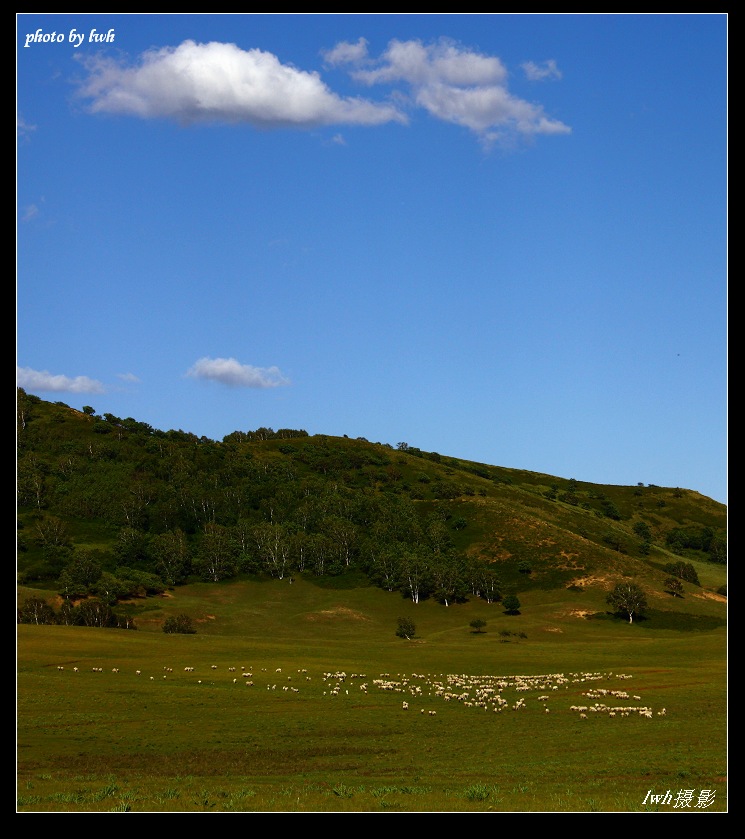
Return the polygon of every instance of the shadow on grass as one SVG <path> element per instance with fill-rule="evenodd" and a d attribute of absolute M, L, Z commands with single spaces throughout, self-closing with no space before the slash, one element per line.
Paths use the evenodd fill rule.
<path fill-rule="evenodd" d="M 369 587 L 373 585 L 370 580 L 363 572 L 356 569 L 352 569 L 338 575 L 319 576 L 306 574 L 302 575 L 304 580 L 320 588 L 327 589 L 342 590 Z"/>
<path fill-rule="evenodd" d="M 674 630 L 683 632 L 694 631 L 711 630 L 726 626 L 726 620 L 713 616 L 697 615 L 679 612 L 648 610 L 644 616 L 634 616 L 633 624 L 645 629 L 659 629 Z M 628 623 L 628 617 L 608 612 L 600 613 L 588 616 L 588 620 L 601 621 L 610 621 L 620 623 Z"/>

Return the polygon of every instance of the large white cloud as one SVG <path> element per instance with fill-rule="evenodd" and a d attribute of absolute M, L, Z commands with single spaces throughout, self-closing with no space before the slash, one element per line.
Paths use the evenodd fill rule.
<path fill-rule="evenodd" d="M 324 125 L 376 125 L 388 122 L 406 122 L 406 116 L 394 106 L 358 98 L 344 98 L 331 91 L 315 72 L 306 72 L 280 62 L 274 54 L 257 49 L 243 50 L 234 44 L 213 42 L 199 43 L 189 40 L 177 46 L 151 50 L 143 54 L 135 66 L 129 67 L 103 56 L 81 57 L 88 74 L 79 87 L 79 94 L 90 102 L 91 111 L 151 118 L 164 117 L 183 123 L 210 122 L 248 123 L 258 127 L 312 127 Z"/>
<path fill-rule="evenodd" d="M 53 392 L 88 393 L 104 393 L 105 389 L 103 383 L 85 376 L 70 377 L 58 374 L 52 374 L 47 371 L 37 371 L 30 368 L 17 367 L 17 386 L 32 391 Z"/>
<path fill-rule="evenodd" d="M 186 375 L 193 378 L 213 380 L 229 386 L 236 387 L 268 388 L 290 384 L 277 367 L 263 368 L 242 364 L 234 358 L 216 358 L 202 357 L 188 370 Z"/>

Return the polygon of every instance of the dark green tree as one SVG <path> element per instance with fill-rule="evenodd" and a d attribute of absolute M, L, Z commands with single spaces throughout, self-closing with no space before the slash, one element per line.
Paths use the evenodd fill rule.
<path fill-rule="evenodd" d="M 185 535 L 181 529 L 177 528 L 155 535 L 150 541 L 150 552 L 155 564 L 155 570 L 167 585 L 173 586 L 185 580 L 190 568 L 189 550 Z"/>
<path fill-rule="evenodd" d="M 146 561 L 148 557 L 148 545 L 149 539 L 147 533 L 137 528 L 127 526 L 120 529 L 114 546 L 114 552 L 120 565 L 135 565 Z"/>
<path fill-rule="evenodd" d="M 487 624 L 486 620 L 480 619 L 473 619 L 469 625 L 471 626 L 475 633 L 479 634 L 483 632 L 484 628 Z"/>
<path fill-rule="evenodd" d="M 404 617 L 399 617 L 397 620 L 397 625 L 396 636 L 410 640 L 414 637 L 416 630 L 415 624 L 410 618 Z"/>
<path fill-rule="evenodd" d="M 603 514 L 607 517 L 616 520 L 620 520 L 621 516 L 620 512 L 614 502 L 610 500 L 604 500 L 601 505 Z"/>
<path fill-rule="evenodd" d="M 90 551 L 83 549 L 77 549 L 74 553 L 73 558 L 60 575 L 58 585 L 58 590 L 61 595 L 67 598 L 77 598 L 85 596 L 90 592 L 91 588 L 99 579 L 103 573 L 100 563 L 95 559 Z"/>
<path fill-rule="evenodd" d="M 617 611 L 627 615 L 630 623 L 633 622 L 634 615 L 643 615 L 648 607 L 646 596 L 643 590 L 636 584 L 627 582 L 623 582 L 616 585 L 607 597 L 605 601 Z"/>
<path fill-rule="evenodd" d="M 405 545 L 395 542 L 383 545 L 372 539 L 365 547 L 364 558 L 366 574 L 376 585 L 390 592 L 394 591 L 398 587 L 401 574 L 401 557 L 407 549 Z"/>
<path fill-rule="evenodd" d="M 652 543 L 652 533 L 648 524 L 643 521 L 637 521 L 633 527 L 634 533 L 644 542 Z"/>
<path fill-rule="evenodd" d="M 516 595 L 512 594 L 504 596 L 502 603 L 506 612 L 509 614 L 518 614 L 521 606 L 519 599 Z"/>

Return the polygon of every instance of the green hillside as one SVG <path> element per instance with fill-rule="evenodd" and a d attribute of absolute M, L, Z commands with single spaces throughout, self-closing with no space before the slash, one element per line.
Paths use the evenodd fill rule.
<path fill-rule="evenodd" d="M 21 585 L 54 590 L 70 602 L 95 595 L 115 608 L 126 602 L 130 620 L 147 605 L 147 596 L 188 583 L 305 576 L 327 580 L 339 588 L 370 584 L 418 600 L 433 599 L 444 605 L 459 605 L 475 597 L 500 602 L 506 595 L 524 596 L 536 590 L 608 593 L 617 582 L 633 580 L 671 610 L 684 599 L 668 591 L 672 569 L 696 600 L 726 594 L 726 507 L 688 488 L 601 485 L 454 458 L 401 443 L 397 447 L 365 440 L 313 435 L 293 429 L 236 431 L 218 442 L 179 430 L 160 431 L 137 421 L 45 401 L 18 390 L 18 580 Z"/>

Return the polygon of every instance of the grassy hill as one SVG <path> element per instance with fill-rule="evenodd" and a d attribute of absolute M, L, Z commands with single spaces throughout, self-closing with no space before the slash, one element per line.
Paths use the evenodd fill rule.
<path fill-rule="evenodd" d="M 654 593 L 664 593 L 669 563 L 686 562 L 696 569 L 701 591 L 715 594 L 726 582 L 726 507 L 688 488 L 601 485 L 467 461 L 411 448 L 288 430 L 235 432 L 218 442 L 180 431 L 161 432 L 135 420 L 78 411 L 61 403 L 49 403 L 19 392 L 18 471 L 19 583 L 54 586 L 67 566 L 81 553 L 111 574 L 121 567 L 161 577 L 165 584 L 238 578 L 249 574 L 365 577 L 386 588 L 400 588 L 400 568 L 386 575 L 381 551 L 393 555 L 393 564 L 417 552 L 426 564 L 439 560 L 489 568 L 498 575 L 501 592 L 523 595 L 538 589 L 565 591 L 570 588 L 606 592 L 619 580 L 634 579 Z M 176 533 L 183 539 L 182 566 L 171 580 L 162 571 L 163 534 Z M 274 551 L 258 542 L 269 534 L 276 543 Z M 217 573 L 209 559 L 225 559 Z M 437 595 L 431 583 L 422 596 Z"/>
<path fill-rule="evenodd" d="M 597 485 L 371 442 L 269 429 L 235 433 L 218 442 L 43 400 L 18 393 L 18 605 L 40 600 L 60 615 L 64 604 L 103 601 L 134 622 L 137 632 L 82 624 L 19 623 L 17 641 L 17 812 L 622 812 L 721 812 L 727 809 L 727 692 L 726 507 L 687 488 Z M 649 602 L 645 616 L 631 623 L 605 602 L 611 588 L 622 581 L 638 584 Z M 448 601 L 432 580 L 451 566 L 466 586 Z M 194 634 L 164 634 L 166 620 L 184 614 L 193 620 Z M 668 585 L 670 563 L 683 563 L 689 573 L 676 597 Z M 416 603 L 406 576 L 424 567 L 422 595 Z M 482 568 L 499 580 L 499 597 L 484 597 Z M 166 582 L 167 558 L 183 559 L 178 579 Z M 410 640 L 395 635 L 401 616 L 416 624 Z M 506 594 L 519 596 L 519 610 L 505 609 Z M 674 797 L 686 790 L 696 793 L 689 803 Z"/>

